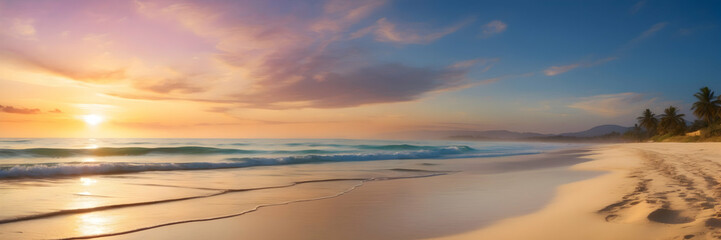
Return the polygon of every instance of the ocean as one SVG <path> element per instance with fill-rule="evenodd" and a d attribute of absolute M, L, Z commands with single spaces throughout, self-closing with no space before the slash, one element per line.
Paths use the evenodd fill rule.
<path fill-rule="evenodd" d="M 367 182 L 411 178 L 421 178 L 452 174 L 463 170 L 448 168 L 444 163 L 454 159 L 465 159 L 482 162 L 498 157 L 536 154 L 570 146 L 566 144 L 497 142 L 361 140 L 335 139 L 56 139 L 14 139 L 0 139 L 0 238 L 22 238 L 37 239 L 80 238 L 118 235 L 191 222 L 207 221 L 235 217 L 266 207 L 336 197 L 352 191 Z"/>

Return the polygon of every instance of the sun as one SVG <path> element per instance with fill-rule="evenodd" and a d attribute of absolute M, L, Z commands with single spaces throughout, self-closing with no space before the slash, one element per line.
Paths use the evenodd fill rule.
<path fill-rule="evenodd" d="M 83 121 L 87 124 L 93 126 L 97 125 L 103 122 L 104 120 L 105 119 L 101 116 L 96 114 L 90 114 L 82 116 Z"/>

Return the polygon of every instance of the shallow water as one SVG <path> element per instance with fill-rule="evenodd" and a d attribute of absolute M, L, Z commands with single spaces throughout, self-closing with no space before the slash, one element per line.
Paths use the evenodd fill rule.
<path fill-rule="evenodd" d="M 364 182 L 417 177 L 429 177 L 452 173 L 443 163 L 449 159 L 472 158 L 482 162 L 500 156 L 533 154 L 569 146 L 565 144 L 423 141 L 257 139 L 0 139 L 0 238 L 67 238 L 121 233 L 185 222 L 234 216 L 265 206 L 333 197 L 352 190 Z"/>

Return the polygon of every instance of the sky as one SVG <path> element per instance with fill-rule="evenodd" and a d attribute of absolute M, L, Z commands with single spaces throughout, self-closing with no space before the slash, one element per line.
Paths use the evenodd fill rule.
<path fill-rule="evenodd" d="M 453 130 L 505 130 L 546 133 L 581 131 L 602 124 L 634 125 L 635 117 L 647 108 L 659 113 L 672 104 L 693 120 L 690 107 L 699 88 L 707 86 L 721 95 L 721 3 L 717 1 L 429 1 L 422 0 L 314 1 L 186 1 L 143 0 L 127 1 L 0 1 L 0 137 L 187 137 L 210 138 L 363 138 L 394 137 L 403 132 Z"/>

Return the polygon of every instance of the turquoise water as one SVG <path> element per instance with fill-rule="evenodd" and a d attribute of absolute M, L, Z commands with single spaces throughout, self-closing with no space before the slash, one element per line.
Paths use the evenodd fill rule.
<path fill-rule="evenodd" d="M 303 139 L 0 139 L 0 238 L 62 238 L 110 235 L 195 221 L 202 221 L 241 215 L 259 207 L 338 196 L 352 190 L 368 181 L 379 181 L 404 178 L 429 177 L 450 174 L 458 170 L 445 167 L 444 161 L 463 158 L 485 161 L 494 157 L 535 154 L 568 146 L 568 144 L 441 141 L 393 141 L 381 140 Z"/>

